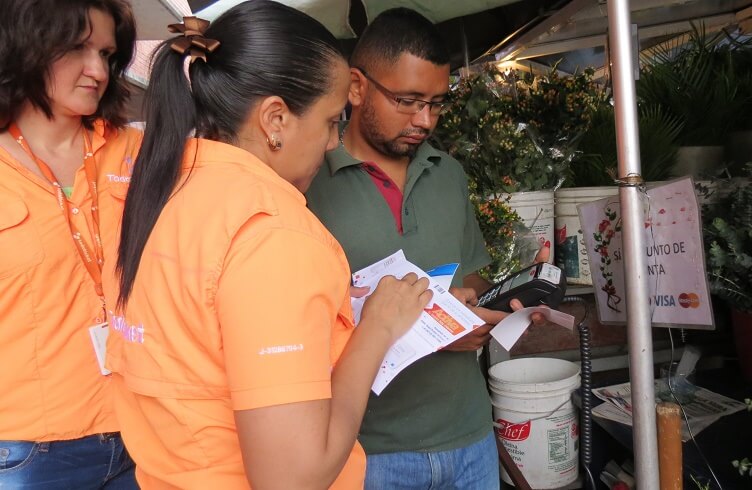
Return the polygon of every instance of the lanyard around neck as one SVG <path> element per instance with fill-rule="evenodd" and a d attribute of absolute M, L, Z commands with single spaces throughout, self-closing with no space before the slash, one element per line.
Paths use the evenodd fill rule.
<path fill-rule="evenodd" d="M 93 225 L 93 250 L 85 243 L 80 232 L 73 222 L 73 216 L 78 213 L 78 209 L 71 207 L 61 185 L 48 165 L 42 160 L 35 156 L 28 143 L 14 122 L 8 128 L 9 132 L 26 153 L 35 163 L 44 177 L 49 181 L 56 191 L 58 204 L 66 220 L 82 261 L 93 281 L 97 295 L 103 300 L 102 273 L 103 251 L 100 235 L 96 166 L 93 156 L 92 146 L 87 131 L 83 130 L 84 144 L 84 157 L 83 162 L 86 178 L 89 188 L 92 201 L 91 210 Z"/>

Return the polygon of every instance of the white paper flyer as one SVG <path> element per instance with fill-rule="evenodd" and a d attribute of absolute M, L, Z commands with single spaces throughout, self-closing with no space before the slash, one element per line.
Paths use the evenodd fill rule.
<path fill-rule="evenodd" d="M 540 313 L 550 322 L 564 327 L 571 331 L 574 329 L 574 316 L 547 307 L 538 306 L 534 307 L 527 307 L 512 313 L 507 316 L 489 332 L 506 351 L 511 351 L 512 348 L 532 323 L 532 313 Z"/>
<path fill-rule="evenodd" d="M 484 325 L 483 321 L 450 293 L 438 280 L 408 261 L 401 250 L 380 261 L 353 274 L 353 285 L 358 287 L 369 286 L 371 292 L 375 290 L 380 279 L 388 274 L 400 278 L 411 272 L 415 273 L 420 277 L 429 277 L 429 287 L 433 292 L 432 299 L 410 330 L 398 340 L 388 351 L 371 388 L 377 395 L 405 368 L 419 359 L 446 346 L 465 335 L 475 328 Z M 352 305 L 356 326 L 360 321 L 360 315 L 367 296 L 360 298 L 352 298 Z"/>

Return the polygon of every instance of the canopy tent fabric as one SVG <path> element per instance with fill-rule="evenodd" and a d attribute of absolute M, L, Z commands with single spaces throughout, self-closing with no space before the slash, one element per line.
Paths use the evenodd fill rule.
<path fill-rule="evenodd" d="M 494 56 L 496 60 L 510 67 L 518 66 L 531 67 L 535 71 L 546 71 L 554 64 L 563 74 L 572 73 L 584 66 L 597 67 L 596 78 L 608 76 L 607 50 L 608 28 L 607 8 L 604 2 L 593 0 L 572 0 L 549 16 L 513 38 L 505 40 L 487 50 L 485 54 Z M 749 35 L 752 31 L 752 0 L 629 0 L 629 8 L 641 56 L 650 56 L 655 45 L 670 40 L 673 45 L 678 46 L 687 43 L 694 26 L 700 26 L 708 34 L 723 30 L 732 35 Z"/>
<path fill-rule="evenodd" d="M 355 37 L 355 33 L 349 24 L 350 0 L 284 0 L 280 2 L 302 11 L 315 18 L 325 26 L 338 38 L 350 38 Z M 195 12 L 196 16 L 212 21 L 227 10 L 243 1 L 241 0 L 219 0 Z"/>
<path fill-rule="evenodd" d="M 547 9 L 566 0 L 469 0 L 460 2 L 453 0 L 279 0 L 280 2 L 305 12 L 318 20 L 346 44 L 352 45 L 357 32 L 378 14 L 390 8 L 401 6 L 415 9 L 437 24 L 447 39 L 453 58 L 452 67 L 458 67 L 474 56 L 481 53 L 500 40 L 508 32 L 527 22 L 534 12 Z M 194 15 L 212 21 L 225 11 L 244 0 L 131 0 L 137 22 L 138 38 L 137 55 L 127 74 L 130 81 L 138 87 L 144 88 L 148 82 L 149 60 L 158 41 L 171 37 L 166 27 L 170 23 L 180 22 L 185 15 Z M 467 32 L 461 19 L 467 19 Z M 506 10 L 507 5 L 511 6 L 512 11 Z"/>
<path fill-rule="evenodd" d="M 193 15 L 188 0 L 129 0 L 133 10 L 136 20 L 138 40 L 161 40 L 169 37 L 169 33 L 166 28 L 168 24 L 182 21 L 183 16 Z"/>
<path fill-rule="evenodd" d="M 138 39 L 136 43 L 136 51 L 132 62 L 126 71 L 126 77 L 137 89 L 133 91 L 136 98 L 140 98 L 139 88 L 143 89 L 147 86 L 149 77 L 149 68 L 151 56 L 161 40 L 171 36 L 167 29 L 167 25 L 182 21 L 183 16 L 189 16 L 193 14 L 187 0 L 130 0 L 136 22 Z"/>
<path fill-rule="evenodd" d="M 395 7 L 407 7 L 419 12 L 436 24 L 450 19 L 475 13 L 520 1 L 521 0 L 465 0 L 461 2 L 449 0 L 280 0 L 280 2 L 298 9 L 317 19 L 331 31 L 335 36 L 341 39 L 348 39 L 356 37 L 356 32 L 350 24 L 349 17 L 352 8 L 361 8 L 365 10 L 367 21 L 369 21 L 385 10 Z M 225 11 L 244 0 L 218 0 L 213 2 L 204 0 L 189 1 L 196 15 L 211 21 Z"/>
<path fill-rule="evenodd" d="M 372 19 L 384 10 L 398 6 L 416 9 L 436 24 L 450 47 L 452 69 L 480 61 L 497 61 L 509 66 L 523 67 L 538 72 L 545 72 L 555 65 L 562 74 L 571 73 L 584 66 L 597 67 L 596 77 L 608 76 L 606 51 L 607 27 L 605 0 L 282 0 L 278 0 L 318 19 L 340 39 L 346 52 L 353 47 L 356 34 Z M 669 38 L 686 39 L 692 23 L 702 22 L 708 33 L 723 29 L 736 29 L 742 33 L 752 33 L 752 0 L 629 0 L 632 21 L 637 27 L 641 51 L 649 50 L 656 43 Z M 168 38 L 167 24 L 181 21 L 183 15 L 193 14 L 211 21 L 242 0 L 131 0 L 137 17 L 139 40 L 155 40 Z M 131 70 L 135 82 L 143 87 L 148 79 L 148 65 L 146 61 L 154 45 L 144 43 L 139 49 L 138 59 Z"/>

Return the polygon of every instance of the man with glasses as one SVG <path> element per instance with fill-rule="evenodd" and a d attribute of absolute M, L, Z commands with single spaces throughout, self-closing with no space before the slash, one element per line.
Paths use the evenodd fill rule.
<path fill-rule="evenodd" d="M 453 280 L 453 294 L 470 305 L 489 285 L 475 272 L 490 261 L 469 199 L 466 175 L 456 160 L 425 142 L 436 126 L 449 88 L 449 57 L 441 37 L 431 22 L 410 9 L 400 8 L 384 11 L 365 29 L 351 57 L 351 121 L 341 126 L 341 145 L 327 154 L 325 163 L 307 193 L 308 205 L 344 247 L 352 270 L 359 270 L 402 248 L 408 260 L 425 270 L 449 263 L 460 263 Z M 488 342 L 490 325 L 480 328 L 441 351 L 428 356 L 409 366 L 378 396 L 371 394 L 359 438 L 368 455 L 366 489 L 410 489 L 445 488 L 482 490 L 499 488 L 498 459 L 492 429 L 492 416 L 487 389 L 477 361 L 476 350 Z M 491 325 L 500 321 L 505 314 L 475 307 L 475 312 Z"/>

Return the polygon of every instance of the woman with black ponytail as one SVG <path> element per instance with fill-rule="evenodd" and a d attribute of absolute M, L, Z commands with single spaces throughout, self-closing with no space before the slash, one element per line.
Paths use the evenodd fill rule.
<path fill-rule="evenodd" d="M 137 464 L 137 477 L 142 488 L 294 488 L 361 488 L 366 457 L 355 441 L 372 381 L 388 347 L 410 327 L 430 298 L 426 280 L 385 278 L 366 303 L 358 329 L 353 326 L 349 295 L 350 272 L 342 248 L 307 209 L 303 195 L 328 151 L 337 145 L 337 121 L 345 104 L 350 82 L 348 67 L 334 39 L 322 25 L 301 12 L 271 1 L 253 0 L 234 7 L 211 24 L 193 16 L 170 28 L 180 35 L 164 43 L 157 54 L 146 99 L 146 130 L 126 199 L 117 263 L 119 293 L 112 301 L 109 361 L 117 388 L 116 408 L 125 441 Z"/>

